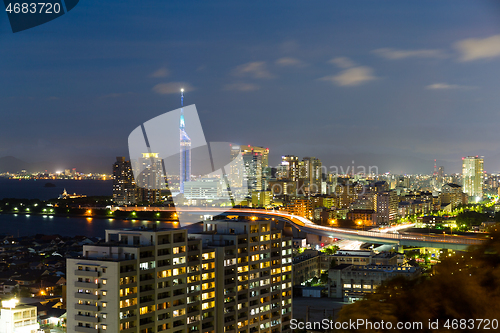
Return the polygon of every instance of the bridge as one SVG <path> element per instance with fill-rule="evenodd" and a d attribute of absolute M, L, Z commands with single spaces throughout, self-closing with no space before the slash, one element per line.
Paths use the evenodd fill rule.
<path fill-rule="evenodd" d="M 485 241 L 483 239 L 454 235 L 445 235 L 441 236 L 433 235 L 409 234 L 397 234 L 380 231 L 365 231 L 323 226 L 315 224 L 306 218 L 281 211 L 260 209 L 240 208 L 224 209 L 224 207 L 184 207 L 180 208 L 168 207 L 114 207 L 113 210 L 142 211 L 168 211 L 180 214 L 199 216 L 198 221 L 215 216 L 237 217 L 242 216 L 271 219 L 276 222 L 276 227 L 284 230 L 293 227 L 287 231 L 297 237 L 300 233 L 335 238 L 353 240 L 369 243 L 375 243 L 399 246 L 423 247 L 440 248 L 461 251 L 465 251 L 470 245 L 479 245 Z"/>

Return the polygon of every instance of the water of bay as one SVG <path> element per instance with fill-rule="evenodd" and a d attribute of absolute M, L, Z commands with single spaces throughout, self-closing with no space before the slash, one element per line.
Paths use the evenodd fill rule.
<path fill-rule="evenodd" d="M 112 196 L 112 181 L 110 180 L 102 181 L 104 180 L 17 180 L 4 178 L 0 178 L 0 199 L 7 198 L 30 199 L 35 199 L 46 200 L 56 198 L 66 189 L 68 193 L 73 194 L 73 193 L 82 194 L 89 196 Z M 51 183 L 55 185 L 55 187 L 45 187 L 45 183 Z"/>
<path fill-rule="evenodd" d="M 139 227 L 154 223 L 157 224 L 158 228 L 172 227 L 172 223 L 163 221 L 159 222 L 154 221 L 138 220 L 105 219 L 97 218 L 74 217 L 39 215 L 9 214 L 0 214 L 0 235 L 27 236 L 32 236 L 38 234 L 52 235 L 57 234 L 63 236 L 72 236 L 81 235 L 89 237 L 98 237 L 105 238 L 105 229 L 115 229 Z"/>

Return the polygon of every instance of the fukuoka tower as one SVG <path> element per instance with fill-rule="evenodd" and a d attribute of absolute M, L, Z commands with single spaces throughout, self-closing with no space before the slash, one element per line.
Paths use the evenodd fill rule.
<path fill-rule="evenodd" d="M 183 105 L 183 101 L 184 97 L 183 95 L 184 89 L 181 89 L 181 106 L 180 125 L 179 129 L 180 133 L 180 178 L 179 182 L 180 188 L 180 193 L 184 193 L 184 183 L 191 181 L 191 140 L 187 134 L 185 129 L 185 125 Z"/>

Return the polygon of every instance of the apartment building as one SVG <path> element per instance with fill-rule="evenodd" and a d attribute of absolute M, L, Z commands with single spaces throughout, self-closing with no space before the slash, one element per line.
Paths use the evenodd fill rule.
<path fill-rule="evenodd" d="M 67 259 L 67 327 L 76 332 L 138 332 L 142 333 L 159 332 L 185 333 L 190 332 L 246 332 L 288 332 L 292 312 L 291 299 L 292 275 L 291 240 L 281 237 L 281 231 L 271 229 L 271 221 L 241 221 L 221 220 L 205 222 L 202 233 L 191 234 L 185 229 L 150 229 L 146 227 L 123 230 L 106 230 L 105 243 L 84 246 L 81 258 Z"/>
<path fill-rule="evenodd" d="M 329 269 L 328 292 L 329 297 L 339 298 L 343 297 L 345 301 L 358 298 L 368 293 L 372 293 L 385 281 L 399 276 L 403 276 L 410 279 L 417 278 L 421 273 L 420 267 L 405 267 L 393 265 L 358 265 L 342 264 Z"/>
<path fill-rule="evenodd" d="M 33 333 L 37 332 L 39 328 L 39 324 L 37 321 L 37 310 L 36 306 L 18 304 L 18 300 L 13 299 L 11 300 L 5 300 L 1 302 L 2 306 L 0 309 L 0 333 Z"/>

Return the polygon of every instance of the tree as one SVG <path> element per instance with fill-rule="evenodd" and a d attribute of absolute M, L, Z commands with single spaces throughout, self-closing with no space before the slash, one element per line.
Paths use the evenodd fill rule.
<path fill-rule="evenodd" d="M 471 228 L 473 226 L 477 226 L 484 222 L 488 220 L 488 214 L 485 214 L 474 211 L 466 211 L 458 214 L 456 218 L 456 223 L 461 226 L 465 224 L 467 228 Z"/>
<path fill-rule="evenodd" d="M 330 245 L 326 246 L 320 251 L 328 255 L 333 255 L 340 249 L 339 246 L 335 245 Z"/>
<path fill-rule="evenodd" d="M 483 245 L 469 248 L 469 252 L 456 254 L 443 259 L 441 263 L 435 266 L 436 273 L 429 278 L 423 277 L 414 280 L 410 280 L 400 277 L 387 282 L 377 289 L 376 293 L 369 295 L 365 299 L 344 307 L 339 314 L 339 321 L 355 320 L 359 318 L 369 319 L 373 321 L 391 321 L 394 325 L 398 322 L 425 322 L 439 320 L 442 324 L 448 319 L 497 319 L 500 311 L 500 228 L 496 227 L 491 230 L 490 237 Z M 440 329 L 431 332 L 450 332 L 440 325 Z M 423 332 L 431 331 L 424 323 Z"/>

